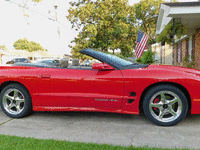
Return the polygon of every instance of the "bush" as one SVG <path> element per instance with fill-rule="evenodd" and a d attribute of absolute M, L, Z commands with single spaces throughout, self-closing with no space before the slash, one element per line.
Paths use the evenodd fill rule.
<path fill-rule="evenodd" d="M 184 57 L 183 61 L 183 65 L 184 67 L 193 68 L 195 67 L 195 63 L 194 58 L 193 56 L 190 61 L 190 55 L 188 55 Z"/>
<path fill-rule="evenodd" d="M 152 51 L 148 50 L 147 52 L 143 53 L 142 57 L 137 59 L 136 62 L 144 64 L 151 64 L 155 62 L 153 58 L 154 54 Z"/>

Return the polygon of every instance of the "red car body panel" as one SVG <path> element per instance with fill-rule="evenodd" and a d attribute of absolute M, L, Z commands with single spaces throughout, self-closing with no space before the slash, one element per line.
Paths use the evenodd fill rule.
<path fill-rule="evenodd" d="M 51 68 L 29 67 L 18 67 L 14 66 L 0 67 L 0 82 L 1 86 L 9 82 L 18 82 L 25 86 L 28 90 L 31 96 L 34 111 L 96 111 L 109 112 L 133 114 L 139 114 L 139 104 L 141 100 L 141 96 L 144 91 L 155 84 L 169 83 L 169 84 L 173 83 L 182 86 L 188 91 L 191 102 L 191 114 L 200 114 L 200 71 L 181 67 L 167 66 L 151 65 L 146 68 L 115 70 L 89 70 L 73 69 Z"/>
<path fill-rule="evenodd" d="M 38 85 L 42 85 L 38 87 L 38 99 L 34 102 L 34 106 L 40 106 L 61 107 L 101 107 L 116 108 L 120 108 L 122 103 L 123 95 L 123 78 L 121 73 L 119 70 L 107 71 L 100 72 L 96 70 L 90 70 L 68 69 L 44 68 L 39 71 L 39 76 L 51 76 L 49 77 L 38 78 Z"/>
<path fill-rule="evenodd" d="M 181 85 L 186 88 L 189 93 L 191 100 L 191 114 L 196 114 L 200 113 L 200 103 L 199 99 L 200 95 L 199 88 L 200 90 L 200 82 L 199 73 L 200 71 L 192 69 L 178 67 L 168 66 L 162 66 L 152 65 L 147 68 L 138 69 L 126 70 L 122 70 L 122 73 L 124 77 L 125 85 L 124 91 L 124 96 L 130 98 L 129 93 L 134 92 L 138 94 L 133 98 L 135 99 L 134 103 L 136 104 L 127 105 L 126 100 L 125 98 L 124 100 L 124 104 L 122 108 L 131 110 L 133 109 L 138 111 L 138 108 L 141 95 L 144 90 L 145 89 L 150 86 L 154 84 L 171 83 L 173 83 Z"/>

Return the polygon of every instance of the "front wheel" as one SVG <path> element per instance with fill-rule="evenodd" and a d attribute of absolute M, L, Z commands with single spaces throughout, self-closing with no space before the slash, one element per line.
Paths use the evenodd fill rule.
<path fill-rule="evenodd" d="M 143 105 L 144 114 L 145 114 L 148 119 L 158 125 L 163 126 L 170 126 L 178 124 L 186 115 L 188 110 L 188 104 L 187 100 L 185 96 L 181 90 L 173 86 L 169 85 L 160 85 L 153 88 L 148 91 L 144 98 Z"/>
<path fill-rule="evenodd" d="M 30 114 L 32 110 L 32 104 L 30 95 L 27 89 L 23 86 L 19 84 L 11 84 L 7 86 L 2 90 L 2 91 L 0 95 L 0 100 L 2 111 L 8 116 L 14 118 L 19 118 L 24 117 Z"/>

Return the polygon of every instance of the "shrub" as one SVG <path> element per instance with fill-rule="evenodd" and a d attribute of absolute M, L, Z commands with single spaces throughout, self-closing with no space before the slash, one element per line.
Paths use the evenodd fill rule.
<path fill-rule="evenodd" d="M 190 61 L 190 55 L 186 55 L 183 60 L 183 66 L 186 67 L 190 68 L 194 68 L 195 66 L 194 55 L 191 59 Z"/>
<path fill-rule="evenodd" d="M 147 52 L 143 53 L 142 57 L 137 59 L 136 62 L 144 64 L 151 64 L 155 62 L 153 57 L 154 55 L 154 53 L 152 51 L 148 50 Z"/>

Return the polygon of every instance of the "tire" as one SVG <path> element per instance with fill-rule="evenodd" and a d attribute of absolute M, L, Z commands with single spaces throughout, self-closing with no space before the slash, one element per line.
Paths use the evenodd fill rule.
<path fill-rule="evenodd" d="M 7 116 L 14 118 L 20 118 L 24 117 L 28 115 L 32 112 L 32 104 L 31 97 L 27 89 L 23 86 L 19 84 L 11 84 L 7 86 L 1 91 L 0 98 L 0 102 L 2 110 Z"/>
<path fill-rule="evenodd" d="M 144 98 L 143 105 L 144 114 L 145 114 L 148 119 L 157 125 L 162 126 L 172 126 L 177 124 L 182 120 L 183 120 L 187 113 L 188 109 L 188 103 L 187 99 L 181 90 L 171 85 L 160 85 L 150 89 L 146 94 Z"/>

